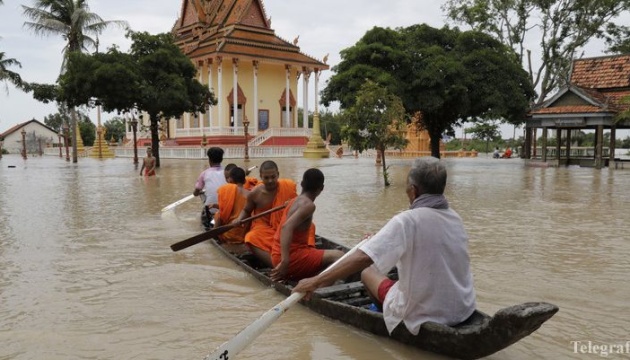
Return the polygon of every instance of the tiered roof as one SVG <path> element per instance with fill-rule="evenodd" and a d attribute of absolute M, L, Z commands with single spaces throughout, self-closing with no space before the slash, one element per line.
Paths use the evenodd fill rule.
<path fill-rule="evenodd" d="M 308 55 L 301 53 L 296 41 L 291 43 L 275 35 L 275 31 L 271 27 L 271 22 L 266 14 L 264 6 L 261 0 L 183 0 L 180 17 L 173 28 L 176 42 L 188 57 L 195 61 L 205 60 L 209 56 L 225 56 L 248 60 L 260 60 L 321 69 L 328 69 L 328 65 Z"/>
<path fill-rule="evenodd" d="M 630 96 L 630 54 L 581 59 L 573 60 L 573 68 L 570 80 L 570 85 L 562 90 L 539 108 L 532 111 L 531 115 L 558 114 L 609 113 L 618 113 L 630 109 L 630 102 L 624 100 Z M 562 98 L 569 95 L 570 93 L 579 97 L 583 100 L 583 104 L 555 104 Z"/>

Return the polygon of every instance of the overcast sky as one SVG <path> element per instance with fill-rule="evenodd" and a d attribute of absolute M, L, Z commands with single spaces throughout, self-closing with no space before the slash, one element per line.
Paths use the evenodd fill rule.
<path fill-rule="evenodd" d="M 419 23 L 426 23 L 437 28 L 445 25 L 445 18 L 440 8 L 442 1 L 428 0 L 393 0 L 385 1 L 363 0 L 325 0 L 311 1 L 263 0 L 268 16 L 272 18 L 272 27 L 279 36 L 291 42 L 298 34 L 301 51 L 319 59 L 330 53 L 328 63 L 332 67 L 340 61 L 339 51 L 356 43 L 363 34 L 374 26 L 389 27 L 407 26 Z M 25 81 L 43 83 L 54 83 L 60 71 L 64 43 L 61 37 L 38 37 L 22 26 L 25 20 L 21 5 L 32 6 L 33 0 L 4 0 L 4 5 L 0 7 L 0 48 L 7 58 L 13 58 L 21 62 L 22 68 L 9 68 L 19 73 Z M 89 0 L 91 11 L 97 13 L 105 20 L 126 20 L 134 31 L 145 31 L 157 33 L 170 31 L 179 14 L 182 0 Z M 14 125 L 34 118 L 43 121 L 43 117 L 57 111 L 55 104 L 44 105 L 30 96 L 8 85 L 8 95 L 4 84 L 0 84 L 0 133 Z M 100 39 L 100 51 L 114 44 L 125 50 L 130 46 L 122 30 L 113 28 L 103 33 Z M 332 72 L 324 71 L 320 79 L 321 90 Z M 504 137 L 512 137 L 512 127 L 503 126 Z M 587 56 L 602 55 L 597 49 Z M 104 114 L 103 122 L 114 115 Z M 91 118 L 96 121 L 95 111 L 91 111 Z M 302 97 L 298 95 L 300 106 Z"/>

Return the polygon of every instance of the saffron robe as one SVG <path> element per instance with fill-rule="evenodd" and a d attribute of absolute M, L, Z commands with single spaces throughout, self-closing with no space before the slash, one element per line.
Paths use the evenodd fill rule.
<path fill-rule="evenodd" d="M 257 178 L 253 177 L 246 177 L 244 188 L 251 191 L 252 189 L 261 183 Z"/>
<path fill-rule="evenodd" d="M 287 279 L 295 281 L 314 276 L 320 273 L 324 250 L 314 248 L 315 238 L 315 224 L 312 223 L 308 230 L 295 230 L 292 235 L 291 245 L 290 243 L 289 267 L 286 276 Z M 282 260 L 281 239 L 282 225 L 286 222 L 288 213 L 295 200 L 294 198 L 287 206 L 282 213 L 282 218 L 275 235 L 271 252 L 272 264 L 275 268 Z"/>
<path fill-rule="evenodd" d="M 215 220 L 220 220 L 221 225 L 226 225 L 230 223 L 239 216 L 247 201 L 247 196 L 239 193 L 238 185 L 234 184 L 225 184 L 218 188 L 217 192 L 218 198 L 219 211 L 215 215 Z M 246 230 L 246 228 L 238 226 L 218 236 L 220 241 L 230 243 L 243 243 Z"/>
<path fill-rule="evenodd" d="M 271 252 L 274 236 L 282 218 L 283 211 L 277 211 L 252 221 L 250 229 L 245 236 L 245 242 L 269 253 Z M 281 205 L 297 196 L 296 185 L 292 180 L 286 179 L 279 179 L 275 198 L 268 207 L 259 209 L 252 210 L 252 216 Z"/>

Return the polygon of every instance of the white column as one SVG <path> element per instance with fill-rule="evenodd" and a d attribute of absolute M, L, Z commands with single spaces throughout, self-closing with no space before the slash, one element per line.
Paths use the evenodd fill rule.
<path fill-rule="evenodd" d="M 297 104 L 297 100 L 296 103 L 296 109 L 294 109 L 293 118 L 293 128 L 298 128 L 298 117 Z M 302 74 L 301 71 L 298 70 L 296 73 L 296 96 L 297 94 L 297 85 Z"/>
<path fill-rule="evenodd" d="M 259 62 L 255 60 L 254 62 L 253 60 L 253 70 L 254 80 L 253 78 L 254 86 L 254 115 L 253 124 L 251 124 L 252 132 L 253 135 L 257 134 L 258 130 L 258 106 L 259 102 L 258 97 L 258 70 Z"/>
<path fill-rule="evenodd" d="M 236 129 L 238 122 L 238 58 L 234 58 L 232 61 L 233 65 L 233 124 L 233 129 Z"/>
<path fill-rule="evenodd" d="M 222 67 L 223 69 L 222 62 L 222 57 L 218 57 L 218 69 L 217 67 L 218 75 L 218 120 L 219 131 L 221 131 L 223 127 L 223 100 L 224 102 L 223 95 L 223 86 Z"/>
<path fill-rule="evenodd" d="M 290 73 L 290 65 L 286 65 L 286 80 L 285 101 L 285 122 L 286 124 L 290 124 Z"/>
<path fill-rule="evenodd" d="M 314 79 L 314 92 L 315 90 L 314 99 L 315 99 L 314 104 L 315 108 L 314 109 L 314 114 L 317 115 L 319 114 L 318 107 L 319 102 L 318 95 L 318 86 L 319 78 L 320 72 L 319 74 L 319 69 L 316 68 L 314 71 L 315 78 Z"/>
<path fill-rule="evenodd" d="M 308 101 L 308 89 L 310 74 L 310 70 L 305 67 L 303 69 L 304 78 L 303 76 L 303 127 L 304 129 L 308 129 L 308 108 L 309 110 Z"/>
<path fill-rule="evenodd" d="M 208 58 L 206 62 L 207 66 L 208 78 L 208 89 L 213 93 L 213 89 L 212 85 L 213 81 L 212 72 L 213 62 L 211 58 Z M 213 123 L 213 109 L 209 105 L 208 110 L 208 127 L 212 127 Z"/>
<path fill-rule="evenodd" d="M 199 74 L 199 78 L 198 80 L 200 84 L 203 84 L 203 62 L 201 61 L 197 63 L 199 64 L 198 72 Z M 204 117 L 205 117 L 203 113 L 199 112 L 199 125 L 198 125 L 200 129 L 203 129 L 204 125 Z"/>

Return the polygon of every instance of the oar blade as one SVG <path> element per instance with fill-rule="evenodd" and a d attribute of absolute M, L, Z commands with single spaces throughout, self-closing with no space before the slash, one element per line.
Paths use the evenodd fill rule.
<path fill-rule="evenodd" d="M 244 349 L 256 338 L 261 334 L 270 326 L 285 312 L 292 306 L 303 298 L 305 294 L 299 293 L 295 293 L 290 296 L 265 313 L 253 323 L 241 331 L 232 339 L 224 343 L 203 359 L 206 360 L 215 360 L 230 359 Z"/>
<path fill-rule="evenodd" d="M 235 227 L 237 225 L 229 224 L 227 225 L 218 227 L 189 238 L 176 243 L 170 246 L 172 251 L 176 252 L 187 248 L 194 245 L 210 239 L 226 232 Z"/>
<path fill-rule="evenodd" d="M 173 203 L 168 205 L 161 210 L 163 212 L 165 212 L 173 209 L 181 204 L 194 198 L 194 195 L 192 194 L 189 195 Z"/>
<path fill-rule="evenodd" d="M 299 293 L 292 293 L 290 296 L 265 313 L 260 317 L 240 332 L 234 337 L 220 346 L 210 354 L 203 359 L 206 360 L 218 360 L 230 358 L 231 359 L 250 344 L 269 327 L 285 312 L 292 306 L 301 300 L 307 294 Z M 328 272 L 335 267 L 342 261 L 352 254 L 366 242 L 369 238 L 365 238 L 347 252 L 340 258 L 323 271 L 322 273 Z"/>

